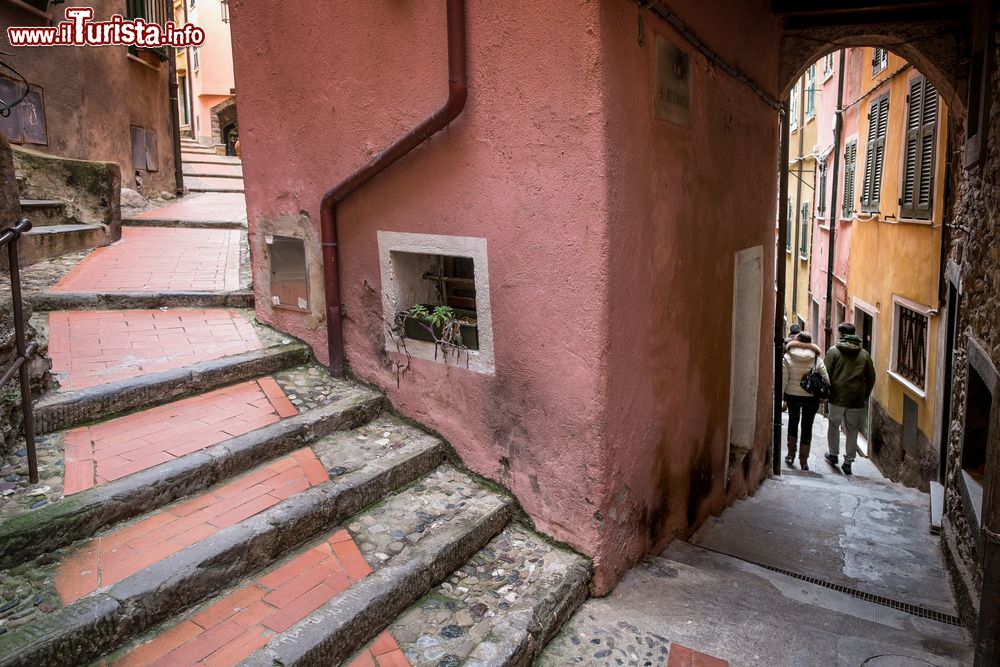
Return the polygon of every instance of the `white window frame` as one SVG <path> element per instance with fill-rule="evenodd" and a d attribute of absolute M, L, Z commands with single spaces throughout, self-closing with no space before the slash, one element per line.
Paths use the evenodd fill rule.
<path fill-rule="evenodd" d="M 798 107 L 800 100 L 799 90 L 800 88 L 799 81 L 794 85 L 790 94 L 789 111 L 790 131 L 796 130 L 798 126 Z"/>
<path fill-rule="evenodd" d="M 879 47 L 873 48 L 872 65 L 872 76 L 875 76 L 886 70 L 888 66 L 888 57 L 889 53 L 887 49 Z M 876 61 L 875 57 L 881 50 L 882 57 Z"/>
<path fill-rule="evenodd" d="M 935 312 L 930 307 L 894 294 L 893 299 L 890 357 L 887 371 L 888 375 L 921 398 L 926 398 L 926 387 L 922 388 L 917 386 L 896 371 L 897 366 L 899 314 L 900 307 L 904 307 L 923 316 L 927 319 L 924 361 L 924 371 L 925 385 L 928 378 L 931 334 L 930 321 Z"/>
<path fill-rule="evenodd" d="M 824 57 L 823 80 L 824 82 L 828 80 L 833 76 L 835 68 L 835 63 L 834 58 L 837 52 L 831 52 Z"/>
<path fill-rule="evenodd" d="M 812 106 L 811 110 L 807 104 L 805 110 L 805 119 L 808 121 L 816 117 L 816 86 L 817 82 L 816 69 L 816 64 L 814 63 L 807 68 L 807 73 L 804 80 L 803 93 L 803 103 L 811 98 Z"/>

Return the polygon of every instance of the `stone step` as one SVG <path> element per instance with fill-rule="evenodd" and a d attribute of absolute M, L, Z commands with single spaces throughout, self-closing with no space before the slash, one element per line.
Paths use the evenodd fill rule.
<path fill-rule="evenodd" d="M 0 567 L 14 567 L 28 558 L 65 546 L 75 540 L 89 537 L 101 528 L 157 508 L 257 466 L 260 462 L 302 447 L 337 430 L 353 428 L 366 423 L 384 407 L 383 397 L 371 390 L 324 376 L 317 367 L 291 369 L 224 394 L 217 399 L 207 394 L 104 423 L 43 438 L 39 444 L 40 475 L 45 503 L 34 509 L 37 496 L 27 496 L 20 505 L 9 499 L 0 518 Z"/>
<path fill-rule="evenodd" d="M 182 156 L 182 164 L 213 164 L 242 165 L 241 158 L 236 156 L 229 156 L 213 154 L 187 153 Z"/>
<path fill-rule="evenodd" d="M 512 665 L 530 664 L 564 623 L 587 597 L 591 571 L 588 561 L 574 553 L 554 547 L 536 533 L 518 524 L 511 524 L 466 563 L 393 622 L 385 632 L 354 656 L 350 664 L 378 664 L 379 660 L 418 667 L 467 664 Z"/>
<path fill-rule="evenodd" d="M 230 164 L 220 163 L 212 164 L 187 162 L 182 165 L 184 176 L 191 176 L 213 177 L 236 178 L 243 178 L 242 164 Z"/>
<path fill-rule="evenodd" d="M 58 225 L 66 223 L 65 202 L 57 200 L 20 199 L 20 204 L 22 215 L 30 220 L 35 227 Z"/>
<path fill-rule="evenodd" d="M 214 176 L 207 177 L 185 176 L 185 184 L 190 193 L 219 192 L 244 192 L 244 182 L 242 178 L 233 178 Z"/>
<path fill-rule="evenodd" d="M 54 665 L 83 664 L 132 640 L 137 635 L 178 613 L 191 620 L 179 623 L 199 635 L 185 651 L 218 639 L 217 623 L 232 629 L 233 606 L 261 602 L 267 614 L 256 616 L 252 626 L 262 621 L 275 628 L 303 609 L 303 599 L 316 600 L 317 595 L 302 586 L 302 573 L 325 557 L 323 592 L 364 577 L 370 569 L 344 529 L 330 529 L 386 495 L 419 503 L 420 495 L 398 489 L 436 468 L 444 458 L 440 441 L 392 420 L 382 419 L 354 433 L 339 433 L 263 466 L 202 496 L 192 498 L 79 545 L 29 577 L 37 588 L 54 591 L 70 603 L 44 615 L 38 614 L 21 628 L 0 637 L 0 665 Z M 130 660 L 149 665 L 151 652 L 169 645 L 178 632 L 154 633 L 155 639 Z M 182 613 L 235 583 L 236 595 L 224 593 L 193 614 Z M 359 436 L 366 454 L 361 461 L 356 455 Z M 319 543 L 298 547 L 322 534 Z M 90 579 L 73 576 L 79 571 Z"/>
<path fill-rule="evenodd" d="M 311 352 L 303 343 L 291 342 L 275 344 L 265 348 L 196 363 L 182 367 L 147 373 L 85 388 L 50 392 L 35 402 L 35 417 L 36 431 L 41 434 L 50 433 L 82 424 L 112 418 L 134 410 L 146 409 L 306 363 Z"/>
<path fill-rule="evenodd" d="M 151 309 L 185 307 L 200 308 L 253 308 L 255 303 L 254 293 L 248 289 L 229 291 L 190 292 L 186 291 L 138 292 L 119 291 L 107 292 L 76 292 L 24 291 L 25 299 L 31 303 L 35 311 L 42 312 L 65 310 Z"/>
<path fill-rule="evenodd" d="M 57 224 L 35 226 L 24 234 L 19 245 L 19 260 L 22 265 L 28 265 L 67 254 L 104 245 L 109 242 L 108 232 L 102 225 L 90 224 Z"/>

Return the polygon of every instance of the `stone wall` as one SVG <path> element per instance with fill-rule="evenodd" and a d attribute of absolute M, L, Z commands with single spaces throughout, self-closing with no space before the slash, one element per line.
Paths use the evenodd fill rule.
<path fill-rule="evenodd" d="M 0 388 L 0 458 L 14 451 L 20 434 L 23 421 L 20 402 L 21 398 L 17 377 Z M 0 220 L 10 221 L 17 220 L 20 215 L 18 191 L 10 145 L 4 136 L 0 133 Z M 0 272 L 0 374 L 5 371 L 17 356 L 12 305 L 8 291 L 2 287 L 8 279 L 6 274 Z M 46 357 L 47 348 L 46 341 L 40 338 L 35 330 L 29 324 L 25 333 L 28 340 L 37 340 L 41 347 L 29 365 L 32 395 L 36 397 L 49 388 L 52 380 L 50 375 L 51 361 Z M 30 318 L 31 309 L 29 304 L 24 304 L 26 321 Z"/>
<path fill-rule="evenodd" d="M 1000 285 L 1000 245 L 997 241 L 1000 230 L 1000 71 L 997 35 L 994 31 L 994 72 L 991 85 L 993 103 L 989 113 L 986 159 L 972 169 L 964 169 L 962 150 L 952 150 L 952 187 L 955 194 L 953 218 L 946 230 L 950 258 L 960 266 L 962 296 L 958 315 L 957 338 L 954 359 L 953 419 L 950 432 L 944 520 L 945 546 L 952 562 L 959 599 L 977 605 L 982 583 L 982 569 L 975 550 L 975 535 L 980 528 L 969 524 L 964 511 L 958 477 L 961 473 L 961 453 L 967 379 L 969 336 L 976 338 L 995 365 L 1000 366 L 1000 303 L 996 296 Z M 964 128 L 955 128 L 954 136 L 965 137 Z"/>
<path fill-rule="evenodd" d="M 870 457 L 884 475 L 894 481 L 925 491 L 929 490 L 929 481 L 937 476 L 937 454 L 931 442 L 918 429 L 917 436 L 916 450 L 911 452 L 905 449 L 903 443 L 903 426 L 892 418 L 888 412 L 878 401 L 872 400 L 870 431 Z"/>

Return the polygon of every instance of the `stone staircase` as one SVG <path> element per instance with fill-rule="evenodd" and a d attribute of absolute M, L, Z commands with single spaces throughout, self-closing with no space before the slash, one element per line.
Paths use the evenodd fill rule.
<path fill-rule="evenodd" d="M 32 229 L 25 234 L 19 246 L 19 257 L 22 265 L 27 265 L 81 250 L 94 248 L 109 243 L 108 233 L 105 227 L 99 224 L 82 224 L 72 221 L 66 214 L 64 201 L 54 200 L 20 199 L 22 215 L 33 221 Z"/>
<path fill-rule="evenodd" d="M 214 147 L 207 147 L 194 140 L 181 138 L 182 166 L 188 191 L 194 193 L 244 193 L 242 164 L 240 158 L 218 154 Z"/>
<path fill-rule="evenodd" d="M 349 381 L 335 380 L 310 359 L 308 348 L 254 322 L 250 311 L 171 306 L 149 309 L 157 294 L 124 295 L 115 308 L 72 294 L 40 305 L 60 310 L 36 313 L 32 322 L 48 333 L 56 374 L 64 386 L 37 401 L 41 484 L 8 497 L 0 507 L 0 665 L 339 665 L 520 665 L 529 663 L 587 595 L 591 567 L 584 558 L 550 544 L 517 519 L 517 506 L 509 496 L 463 470 L 445 443 L 394 416 L 381 393 Z M 237 345 L 215 359 L 205 351 L 208 336 Z M 4 474 L 18 479 L 18 453 L 5 461 Z"/>

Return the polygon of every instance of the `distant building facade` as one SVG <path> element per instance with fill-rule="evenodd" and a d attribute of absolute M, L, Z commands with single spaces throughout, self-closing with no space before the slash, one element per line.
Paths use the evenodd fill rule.
<path fill-rule="evenodd" d="M 10 46 L 5 30 L 0 32 L 0 50 L 12 55 L 0 57 L 24 77 L 29 85 L 29 96 L 6 118 L 0 118 L 0 129 L 12 144 L 63 157 L 116 163 L 120 167 L 123 186 L 138 189 L 151 196 L 175 191 L 174 140 L 169 93 L 169 69 L 165 51 L 130 49 L 124 46 L 74 47 L 44 47 Z M 127 17 L 151 16 L 169 0 L 147 0 L 143 2 L 104 0 L 51 4 L 46 0 L 0 0 L 0 26 L 50 26 L 64 19 L 65 7 L 81 5 L 95 9 L 94 20 L 106 20 L 116 13 Z M 7 100 L 19 98 L 24 84 L 9 70 L 0 71 L 0 98 Z"/>
<path fill-rule="evenodd" d="M 207 146 L 215 146 L 219 152 L 235 155 L 234 145 L 238 135 L 232 50 L 228 0 L 174 0 L 174 14 L 176 23 L 191 23 L 205 30 L 205 43 L 200 46 L 177 50 L 176 54 L 178 82 L 180 90 L 179 103 L 182 133 Z"/>

